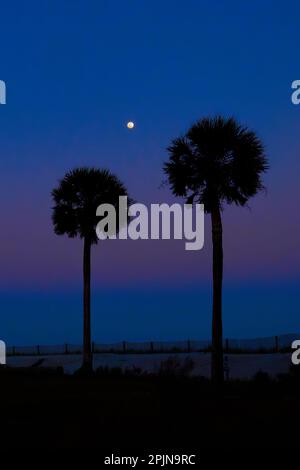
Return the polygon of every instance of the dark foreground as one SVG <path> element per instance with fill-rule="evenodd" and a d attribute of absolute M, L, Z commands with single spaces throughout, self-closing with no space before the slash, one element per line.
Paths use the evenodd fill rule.
<path fill-rule="evenodd" d="M 234 382 L 226 384 L 222 398 L 216 395 L 209 382 L 203 379 L 168 376 L 134 376 L 106 373 L 94 377 L 66 376 L 52 371 L 0 370 L 1 408 L 1 448 L 96 448 L 105 452 L 124 453 L 135 449 L 140 452 L 151 450 L 176 453 L 186 451 L 198 452 L 206 448 L 222 448 L 228 450 L 238 448 L 265 448 L 299 447 L 300 398 L 300 382 L 296 375 L 285 376 L 274 382 L 264 375 L 259 376 L 253 382 Z"/>

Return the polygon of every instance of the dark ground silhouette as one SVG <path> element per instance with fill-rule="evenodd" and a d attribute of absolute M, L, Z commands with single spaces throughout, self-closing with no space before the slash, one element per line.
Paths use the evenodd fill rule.
<path fill-rule="evenodd" d="M 226 383 L 222 397 L 215 394 L 211 384 L 208 380 L 173 376 L 169 374 L 156 376 L 124 375 L 117 369 L 113 371 L 103 370 L 93 377 L 67 376 L 57 372 L 37 369 L 27 370 L 0 370 L 0 381 L 2 405 L 1 416 L 1 448 L 96 448 L 103 451 L 127 451 L 135 449 L 140 452 L 155 449 L 177 452 L 187 450 L 199 451 L 206 448 L 221 448 L 229 450 L 238 447 L 263 448 L 298 447 L 298 428 L 300 417 L 300 387 L 299 374 L 285 376 L 273 382 L 265 373 L 259 373 L 254 381 Z"/>

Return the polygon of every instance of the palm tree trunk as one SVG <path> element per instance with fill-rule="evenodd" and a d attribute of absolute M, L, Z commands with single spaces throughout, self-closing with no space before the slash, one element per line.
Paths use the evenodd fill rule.
<path fill-rule="evenodd" d="M 224 379 L 223 354 L 223 342 L 222 319 L 222 290 L 223 268 L 223 257 L 222 234 L 222 220 L 219 206 L 215 206 L 211 211 L 212 231 L 213 255 L 213 306 L 212 329 L 212 352 L 211 373 L 212 381 L 218 386 L 222 386 Z"/>
<path fill-rule="evenodd" d="M 83 329 L 83 368 L 88 371 L 92 369 L 92 362 L 91 339 L 91 330 L 90 307 L 90 289 L 91 267 L 91 243 L 89 238 L 85 236 L 84 241 L 83 268 L 83 280 L 84 284 L 83 291 L 83 308 L 84 312 Z"/>

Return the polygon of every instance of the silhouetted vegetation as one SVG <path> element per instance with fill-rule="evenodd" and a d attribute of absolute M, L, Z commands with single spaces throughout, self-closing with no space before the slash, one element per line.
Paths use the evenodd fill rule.
<path fill-rule="evenodd" d="M 123 371 L 119 368 L 98 370 L 86 377 L 79 375 L 69 376 L 63 374 L 61 370 L 0 368 L 1 410 L 1 448 L 79 448 L 90 447 L 115 451 L 130 449 L 147 450 L 152 448 L 201 450 L 208 447 L 232 449 L 240 447 L 252 449 L 259 447 L 288 447 L 293 448 L 298 445 L 298 425 L 300 418 L 300 368 L 292 368 L 291 372 L 273 379 L 263 373 L 258 373 L 252 381 L 237 380 L 225 382 L 222 396 L 215 394 L 215 389 L 210 380 L 199 377 L 188 378 L 186 374 L 169 373 L 177 369 L 176 364 L 152 374 L 142 374 L 139 370 Z"/>
<path fill-rule="evenodd" d="M 222 293 L 223 265 L 222 219 L 221 214 L 225 204 L 245 205 L 249 199 L 263 189 L 261 177 L 268 167 L 263 145 L 255 133 L 242 126 L 233 118 L 227 119 L 220 116 L 213 118 L 204 118 L 195 123 L 184 136 L 174 139 L 168 149 L 169 155 L 169 161 L 165 163 L 164 168 L 172 191 L 176 196 L 185 197 L 188 204 L 197 203 L 204 204 L 204 210 L 211 215 L 213 251 L 213 303 L 212 326 L 212 378 L 215 383 L 222 384 L 224 379 L 223 360 Z"/>
<path fill-rule="evenodd" d="M 57 188 L 52 191 L 52 195 L 54 203 L 52 218 L 53 220 L 54 230 L 57 235 L 62 235 L 66 234 L 69 238 L 79 237 L 84 240 L 83 259 L 83 298 L 84 316 L 83 347 L 83 368 L 91 372 L 92 364 L 90 305 L 91 263 L 91 246 L 98 243 L 98 239 L 96 233 L 96 226 L 100 219 L 96 215 L 96 211 L 99 205 L 104 204 L 110 204 L 114 206 L 118 215 L 119 211 L 119 196 L 127 196 L 127 190 L 121 181 L 107 169 L 87 168 L 77 168 L 67 173 L 60 182 Z"/>

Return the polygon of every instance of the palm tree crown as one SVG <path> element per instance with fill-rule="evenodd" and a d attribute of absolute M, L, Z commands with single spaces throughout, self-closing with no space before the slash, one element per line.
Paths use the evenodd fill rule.
<path fill-rule="evenodd" d="M 172 190 L 175 195 L 186 197 L 188 203 L 195 201 L 204 204 L 205 212 L 211 212 L 211 208 L 217 204 L 220 208 L 223 203 L 233 203 L 244 206 L 248 199 L 262 189 L 261 175 L 268 167 L 263 146 L 255 133 L 238 124 L 234 118 L 227 119 L 220 116 L 213 118 L 206 118 L 202 119 L 192 126 L 185 136 L 173 140 L 168 150 L 170 157 L 169 161 L 164 165 L 164 171 L 167 175 Z"/>
<path fill-rule="evenodd" d="M 81 238 L 89 238 L 92 243 L 96 244 L 98 240 L 95 229 L 100 217 L 96 217 L 96 209 L 100 204 L 109 203 L 115 207 L 118 215 L 119 196 L 127 196 L 127 190 L 121 181 L 107 169 L 100 169 L 83 167 L 77 168 L 67 173 L 61 181 L 58 187 L 52 191 L 52 196 L 55 203 L 52 216 L 54 226 L 54 230 L 57 235 L 67 234 L 71 238 L 78 236 Z"/>

